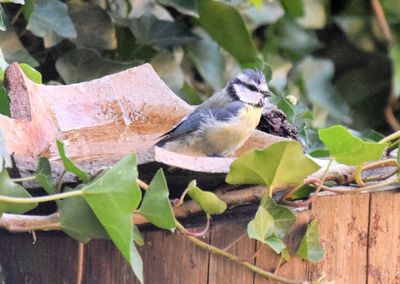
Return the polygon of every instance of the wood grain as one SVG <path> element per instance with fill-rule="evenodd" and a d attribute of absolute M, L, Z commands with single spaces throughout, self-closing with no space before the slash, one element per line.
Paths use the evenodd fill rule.
<path fill-rule="evenodd" d="M 211 254 L 209 266 L 209 275 L 208 284 L 218 284 L 225 283 L 234 284 L 253 283 L 254 279 L 254 273 L 239 265 L 223 257 Z M 237 239 L 246 232 L 246 227 L 248 222 L 242 222 L 216 224 L 212 227 L 211 236 L 211 244 L 220 248 L 224 248 Z M 244 237 L 231 248 L 230 247 L 229 252 L 246 259 L 254 255 L 256 246 L 255 241 L 251 240 L 246 237 Z"/>
<path fill-rule="evenodd" d="M 308 278 L 313 279 L 317 278 L 321 272 L 325 272 L 326 276 L 325 280 L 335 280 L 335 284 L 362 283 L 366 283 L 367 273 L 367 254 L 368 234 L 369 212 L 369 194 L 357 194 L 353 195 L 340 195 L 321 197 L 316 199 L 312 206 L 312 215 L 316 217 L 319 222 L 319 227 L 321 243 L 325 250 L 326 256 L 316 265 L 309 264 L 309 273 Z"/>
<path fill-rule="evenodd" d="M 10 234 L 0 230 L 0 264 L 5 275 L 5 282 L 11 284 L 15 283 L 22 284 L 45 284 L 50 283 L 54 284 L 75 283 L 77 275 L 77 259 L 78 245 L 76 241 L 59 233 L 39 233 L 35 244 L 33 244 L 33 239 L 31 234 Z"/>
<path fill-rule="evenodd" d="M 369 240 L 368 259 L 369 263 L 368 268 L 368 283 L 396 284 L 400 283 L 400 224 L 399 220 L 400 208 L 400 194 L 397 192 L 372 193 L 371 204 L 371 213 L 369 236 Z"/>

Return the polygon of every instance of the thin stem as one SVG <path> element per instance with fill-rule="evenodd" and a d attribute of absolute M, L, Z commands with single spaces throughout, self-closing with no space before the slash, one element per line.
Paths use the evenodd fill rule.
<path fill-rule="evenodd" d="M 380 144 L 392 142 L 390 141 L 396 141 L 394 140 L 400 139 L 400 131 L 397 131 L 393 133 L 392 134 L 385 137 L 379 141 Z"/>
<path fill-rule="evenodd" d="M 364 191 L 371 190 L 385 186 L 387 186 L 395 183 L 398 182 L 398 178 L 396 176 L 396 178 L 388 180 L 384 182 L 377 183 L 372 185 L 366 186 L 359 188 L 350 188 L 352 189 L 346 188 L 332 188 L 322 185 L 321 186 L 321 187 L 323 190 L 331 192 L 344 194 L 349 193 L 359 193 L 360 191 Z"/>
<path fill-rule="evenodd" d="M 148 191 L 149 185 L 143 181 L 139 179 L 136 179 L 136 181 L 140 188 L 141 188 L 146 191 L 147 189 Z"/>
<path fill-rule="evenodd" d="M 61 192 L 62 185 L 63 183 L 63 179 L 66 173 L 66 171 L 64 170 L 59 177 L 58 180 L 56 187 L 56 192 L 59 193 Z"/>
<path fill-rule="evenodd" d="M 14 178 L 10 179 L 14 182 L 15 182 L 15 183 L 28 181 L 35 180 L 36 176 L 27 176 L 29 177 Z"/>
<path fill-rule="evenodd" d="M 177 229 L 190 241 L 196 245 L 212 253 L 223 256 L 239 264 L 244 266 L 254 272 L 267 279 L 279 282 L 280 283 L 295 284 L 299 284 L 303 282 L 290 279 L 285 278 L 263 270 L 260 268 L 254 265 L 244 261 L 235 255 L 229 253 L 223 250 L 202 241 L 194 237 L 185 234 L 185 229 L 182 224 L 175 220 Z"/>
<path fill-rule="evenodd" d="M 320 180 L 319 184 L 317 188 L 311 197 L 307 200 L 301 203 L 303 207 L 309 204 L 315 199 L 322 188 L 324 183 L 329 169 L 335 158 L 331 157 L 326 167 Z"/>
<path fill-rule="evenodd" d="M 82 284 L 83 277 L 84 263 L 84 245 L 82 242 L 78 242 L 78 254 L 77 271 L 77 275 L 76 284 Z"/>
<path fill-rule="evenodd" d="M 384 167 L 396 166 L 397 168 L 397 163 L 396 159 L 389 159 L 385 160 L 382 160 L 371 163 L 364 166 L 363 165 L 362 171 L 371 170 Z"/>
<path fill-rule="evenodd" d="M 77 191 L 73 191 L 56 194 L 39 197 L 24 198 L 7 196 L 1 196 L 0 194 L 0 202 L 11 203 L 20 204 L 24 204 L 39 203 L 53 201 L 57 200 L 71 197 L 82 196 L 84 191 L 80 190 L 75 190 Z"/>
<path fill-rule="evenodd" d="M 357 185 L 361 187 L 366 185 L 362 179 L 362 176 L 363 166 L 362 164 L 357 166 L 355 171 L 354 174 L 355 180 L 357 184 Z"/>
<path fill-rule="evenodd" d="M 23 8 L 22 7 L 20 8 L 19 9 L 11 21 L 11 25 L 14 25 L 17 20 L 22 12 L 23 12 Z"/>

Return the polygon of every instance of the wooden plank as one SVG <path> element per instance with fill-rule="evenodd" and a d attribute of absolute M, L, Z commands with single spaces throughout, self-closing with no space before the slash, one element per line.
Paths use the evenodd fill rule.
<path fill-rule="evenodd" d="M 400 206 L 400 194 L 397 192 L 378 192 L 371 195 L 371 211 L 368 250 L 368 283 L 373 283 L 396 284 L 400 283 L 400 224 L 399 220 Z"/>
<path fill-rule="evenodd" d="M 37 242 L 33 245 L 33 239 L 31 234 L 10 234 L 0 230 L 0 262 L 5 278 L 5 283 L 16 283 L 20 284 L 27 283 L 37 284 L 46 283 L 58 284 L 69 283 L 76 283 L 77 271 L 77 259 L 78 245 L 76 241 L 59 233 L 37 233 Z"/>
<path fill-rule="evenodd" d="M 150 231 L 144 233 L 145 241 L 145 245 L 139 249 L 144 263 L 144 283 L 183 284 L 187 283 L 200 284 L 207 283 L 209 253 L 204 250 L 195 246 L 186 239 L 179 232 L 174 234 L 166 231 Z M 131 269 L 110 241 L 100 240 L 90 241 L 86 248 L 85 271 L 85 283 L 107 284 L 110 283 L 138 283 Z M 208 242 L 208 236 L 205 240 Z"/>
<path fill-rule="evenodd" d="M 367 277 L 367 253 L 369 213 L 369 194 L 355 194 L 353 195 L 341 195 L 320 197 L 315 200 L 312 205 L 312 215 L 316 217 L 319 222 L 319 227 L 321 243 L 325 250 L 326 254 L 324 258 L 316 265 L 309 264 L 309 279 L 317 279 L 322 271 L 326 274 L 325 280 L 335 280 L 337 284 L 344 283 L 366 283 Z"/>
<path fill-rule="evenodd" d="M 288 262 L 283 264 L 279 269 L 277 275 L 296 280 L 303 281 L 307 279 L 307 263 L 298 258 L 294 257 Z M 288 234 L 287 243 L 290 253 L 294 254 L 305 231 L 306 225 L 309 221 L 310 215 L 310 211 L 305 211 L 298 214 L 296 223 Z M 271 249 L 266 247 L 261 250 L 261 252 L 256 260 L 256 265 L 263 269 L 267 271 L 274 272 L 279 262 L 279 256 Z M 254 284 L 275 283 L 271 281 L 266 281 L 263 277 L 256 275 Z M 261 245 L 259 243 L 258 247 Z"/>
<path fill-rule="evenodd" d="M 253 283 L 254 279 L 254 273 L 243 267 L 223 257 L 215 255 L 210 255 L 209 278 L 208 284 L 216 284 L 225 283 L 234 284 Z M 237 239 L 246 232 L 246 229 L 248 221 L 239 221 L 241 222 L 216 224 L 212 226 L 211 235 L 211 244 L 220 248 L 224 248 Z M 228 251 L 242 258 L 248 258 L 254 255 L 255 251 L 255 241 L 251 240 L 246 237 L 244 237 L 231 248 Z"/>

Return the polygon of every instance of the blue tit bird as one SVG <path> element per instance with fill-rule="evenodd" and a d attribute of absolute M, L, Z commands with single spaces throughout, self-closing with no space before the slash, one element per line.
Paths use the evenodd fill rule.
<path fill-rule="evenodd" d="M 156 146 L 175 152 L 193 156 L 225 157 L 229 155 L 242 146 L 251 135 L 259 123 L 264 105 L 267 99 L 271 94 L 267 85 L 264 74 L 258 70 L 246 69 L 241 72 L 228 83 L 226 87 L 216 93 L 200 105 L 195 108 L 194 111 L 185 117 L 171 130 L 163 135 Z"/>

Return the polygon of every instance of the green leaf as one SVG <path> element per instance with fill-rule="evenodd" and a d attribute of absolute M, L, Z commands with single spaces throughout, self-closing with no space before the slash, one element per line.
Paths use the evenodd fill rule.
<path fill-rule="evenodd" d="M 38 84 L 42 84 L 42 77 L 41 73 L 36 70 L 32 67 L 27 64 L 23 63 L 22 63 L 18 65 L 20 66 L 20 67 L 24 73 L 29 79 Z"/>
<path fill-rule="evenodd" d="M 141 198 L 141 192 L 136 182 L 138 175 L 136 164 L 136 157 L 133 155 L 128 155 L 121 160 L 96 179 L 82 188 L 85 199 L 107 232 L 109 236 L 118 249 L 131 266 L 139 280 L 143 282 L 142 262 L 138 253 L 134 245 L 134 229 L 132 221 L 132 216 L 133 212 L 139 205 Z"/>
<path fill-rule="evenodd" d="M 5 196 L 25 198 L 31 198 L 31 195 L 21 186 L 13 182 L 10 178 L 4 165 L 0 174 L 0 195 Z M 9 213 L 13 213 L 22 214 L 34 208 L 38 205 L 37 203 L 25 204 L 17 204 L 2 202 L 0 202 L 0 216 L 5 212 Z"/>
<path fill-rule="evenodd" d="M 191 1 L 183 0 L 158 0 L 155 2 L 157 2 L 163 5 L 169 6 L 174 8 L 178 11 L 183 14 L 188 15 L 195 17 L 198 17 L 198 1 L 196 0 L 189 0 Z"/>
<path fill-rule="evenodd" d="M 264 196 L 253 220 L 248 225 L 248 234 L 249 238 L 258 240 L 259 241 L 270 246 L 275 252 L 280 253 L 286 247 L 282 240 L 286 235 L 291 227 L 296 221 L 296 216 L 289 208 L 276 204 L 273 199 L 266 195 Z"/>
<path fill-rule="evenodd" d="M 9 104 L 9 99 L 5 87 L 0 87 L 0 114 L 10 117 L 11 116 Z"/>
<path fill-rule="evenodd" d="M 52 31 L 62 37 L 69 38 L 75 38 L 77 34 L 76 30 L 68 14 L 68 9 L 66 4 L 58 0 L 36 0 L 35 3 L 34 9 L 31 15 L 30 15 L 28 24 L 26 28 L 31 31 L 35 35 L 40 37 L 44 37 Z"/>
<path fill-rule="evenodd" d="M 393 84 L 393 93 L 396 97 L 400 97 L 400 44 L 396 45 L 390 49 L 390 57 L 392 61 L 393 65 L 393 80 L 392 78 Z"/>
<path fill-rule="evenodd" d="M 304 16 L 304 11 L 303 0 L 281 0 L 281 2 L 286 12 L 286 14 L 293 18 L 301 17 Z"/>
<path fill-rule="evenodd" d="M 91 238 L 98 239 L 109 239 L 108 235 L 103 226 L 99 221 L 94 213 L 85 200 L 81 197 L 73 197 L 57 201 L 57 206 L 59 210 L 60 219 L 59 220 L 60 225 L 63 231 L 71 237 L 80 241 L 86 244 Z M 67 187 L 65 191 L 78 190 L 76 189 L 72 189 Z"/>
<path fill-rule="evenodd" d="M 157 19 L 156 17 L 150 14 L 146 14 L 138 19 L 131 20 L 129 27 L 132 32 L 139 42 L 150 46 L 155 45 L 162 48 L 168 48 L 181 45 L 196 40 L 197 37 L 185 26 L 180 23 L 162 20 Z"/>
<path fill-rule="evenodd" d="M 92 50 L 82 49 L 75 49 L 70 52 L 66 53 L 59 57 L 56 63 L 56 68 L 62 79 L 68 84 L 92 80 L 110 74 L 125 70 L 138 65 L 138 62 L 123 63 L 102 58 L 98 53 Z"/>
<path fill-rule="evenodd" d="M 67 157 L 65 151 L 64 147 L 64 143 L 60 140 L 56 141 L 58 151 L 61 159 L 63 163 L 65 170 L 72 173 L 76 175 L 85 183 L 89 182 L 89 175 L 84 171 L 77 166 L 72 160 Z"/>
<path fill-rule="evenodd" d="M 52 182 L 51 167 L 48 158 L 44 157 L 40 157 L 38 160 L 38 166 L 36 171 L 35 178 L 36 182 L 50 195 L 55 194 L 55 190 L 54 186 Z"/>
<path fill-rule="evenodd" d="M 27 23 L 28 21 L 29 23 L 29 19 L 34 10 L 35 0 L 26 0 L 25 3 L 25 4 L 22 8 L 22 10 L 24 17 Z"/>
<path fill-rule="evenodd" d="M 150 222 L 157 227 L 170 230 L 174 230 L 176 226 L 175 223 L 175 219 L 170 202 L 169 197 L 169 192 L 165 177 L 162 169 L 159 169 L 153 178 L 149 186 L 149 188 L 145 193 L 139 212 Z"/>
<path fill-rule="evenodd" d="M 262 58 L 255 46 L 252 40 L 250 33 L 245 24 L 243 19 L 238 11 L 233 6 L 220 2 L 208 0 L 199 1 L 199 22 L 217 43 L 235 58 L 239 62 L 242 67 L 262 68 L 263 62 Z"/>
<path fill-rule="evenodd" d="M 184 85 L 185 75 L 182 70 L 180 61 L 172 52 L 166 51 L 161 51 L 154 57 L 151 59 L 150 63 L 156 72 L 160 77 L 168 86 L 172 91 L 176 93 L 180 91 Z"/>
<path fill-rule="evenodd" d="M 6 29 L 6 27 L 4 23 L 3 16 L 3 9 L 1 5 L 0 6 L 0 31 L 5 31 Z"/>
<path fill-rule="evenodd" d="M 243 154 L 232 163 L 228 174 L 226 178 L 227 183 L 234 184 L 261 184 L 270 186 L 271 188 L 290 184 L 302 184 L 305 177 L 317 171 L 320 167 L 310 159 L 306 157 L 300 144 L 295 141 L 283 141 L 274 144 L 263 150 L 256 150 Z"/>
<path fill-rule="evenodd" d="M 296 255 L 305 260 L 311 261 L 313 263 L 320 261 L 323 257 L 325 253 L 320 243 L 319 237 L 318 222 L 314 218 L 308 226 L 305 234 L 301 241 L 298 249 Z"/>
<path fill-rule="evenodd" d="M 332 61 L 325 59 L 319 59 L 312 57 L 307 57 L 298 65 L 297 70 L 303 79 L 305 92 L 308 98 L 314 106 L 323 109 L 333 117 L 344 122 L 350 122 L 348 115 L 349 111 L 347 106 L 344 102 L 336 93 L 336 91 L 332 84 L 332 79 L 334 75 L 334 65 Z"/>
<path fill-rule="evenodd" d="M 338 162 L 349 165 L 359 165 L 368 161 L 372 161 L 380 159 L 387 144 L 381 144 L 374 142 L 365 142 L 354 136 L 345 128 L 342 126 L 338 125 L 328 128 L 319 130 L 318 133 L 320 138 L 327 147 L 331 154 Z"/>
<path fill-rule="evenodd" d="M 196 68 L 204 80 L 215 90 L 219 90 L 223 87 L 225 82 L 223 77 L 225 65 L 225 61 L 223 56 L 217 43 L 213 41 L 210 37 L 203 29 L 198 29 L 194 31 L 201 39 L 194 43 L 190 43 L 184 46 L 186 49 L 190 58 L 193 62 Z"/>
<path fill-rule="evenodd" d="M 136 276 L 140 282 L 142 284 L 144 283 L 143 270 L 143 262 L 138 250 L 137 250 L 136 246 L 132 243 L 130 250 L 130 258 L 132 259 L 131 264 L 131 266 Z"/>
<path fill-rule="evenodd" d="M 77 30 L 77 37 L 73 42 L 79 47 L 90 47 L 100 49 L 115 49 L 117 46 L 117 41 L 115 32 L 115 28 L 107 12 L 95 4 L 88 2 L 75 1 L 69 5 L 70 9 L 69 14 Z"/>
<path fill-rule="evenodd" d="M 35 67 L 39 65 L 39 64 L 30 54 L 25 48 L 20 41 L 17 35 L 10 24 L 6 22 L 7 30 L 4 32 L 0 32 L 0 47 L 4 54 L 4 58 L 6 62 L 14 62 L 25 63 L 31 66 Z"/>
<path fill-rule="evenodd" d="M 281 239 L 273 234 L 271 236 L 267 238 L 264 242 L 266 244 L 278 254 L 282 253 L 285 249 L 287 249 L 285 244 L 282 239 Z"/>
<path fill-rule="evenodd" d="M 207 215 L 212 215 L 221 214 L 225 211 L 227 207 L 226 203 L 216 196 L 214 193 L 206 191 L 201 190 L 200 188 L 196 186 L 196 181 L 191 181 L 188 186 L 187 193 L 191 198 L 193 200 L 201 207 L 203 211 L 205 211 Z"/>
<path fill-rule="evenodd" d="M 185 82 L 182 88 L 181 93 L 179 93 L 180 97 L 182 98 L 191 105 L 198 105 L 202 103 L 203 101 L 203 100 L 200 93 L 195 89 L 187 82 Z"/>
<path fill-rule="evenodd" d="M 133 237 L 134 241 L 137 245 L 142 246 L 144 245 L 144 239 L 141 233 L 136 225 L 134 225 L 133 233 Z"/>

